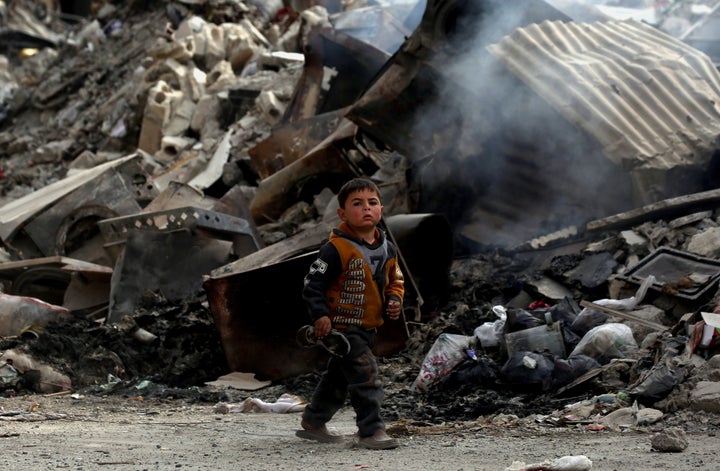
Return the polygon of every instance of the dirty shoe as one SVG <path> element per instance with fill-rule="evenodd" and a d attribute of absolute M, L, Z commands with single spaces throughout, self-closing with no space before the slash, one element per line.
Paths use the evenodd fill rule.
<path fill-rule="evenodd" d="M 339 443 L 343 441 L 343 436 L 330 432 L 324 423 L 321 427 L 314 427 L 305 421 L 301 421 L 301 422 L 301 430 L 296 431 L 295 435 L 300 438 L 317 441 L 323 443 Z"/>
<path fill-rule="evenodd" d="M 398 440 L 387 435 L 384 429 L 378 429 L 372 436 L 364 437 L 358 439 L 357 444 L 361 447 L 369 449 L 381 450 L 398 448 L 399 444 Z"/>
<path fill-rule="evenodd" d="M 326 337 L 319 339 L 314 335 L 314 326 L 307 325 L 300 328 L 296 334 L 296 340 L 299 345 L 307 348 L 316 346 L 320 346 L 324 348 L 330 353 L 336 356 L 341 357 L 345 356 L 350 350 L 350 345 L 348 340 L 343 334 L 333 328 Z"/>

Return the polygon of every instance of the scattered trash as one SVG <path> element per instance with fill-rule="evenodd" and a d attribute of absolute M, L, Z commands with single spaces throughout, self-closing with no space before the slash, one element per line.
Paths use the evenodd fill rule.
<path fill-rule="evenodd" d="M 421 365 L 420 370 L 412 385 L 417 391 L 425 392 L 446 375 L 459 363 L 466 354 L 466 350 L 472 346 L 475 337 L 453 334 L 444 333 L 439 335 L 437 339 L 426 355 Z"/>
<path fill-rule="evenodd" d="M 540 463 L 527 464 L 519 461 L 514 462 L 508 467 L 504 471 L 586 471 L 592 468 L 592 461 L 584 455 L 572 455 L 564 456 L 551 460 L 547 460 Z"/>
<path fill-rule="evenodd" d="M 307 401 L 297 396 L 290 394 L 283 394 L 274 402 L 266 402 L 257 398 L 247 398 L 239 404 L 220 403 L 216 404 L 214 409 L 216 413 L 226 414 L 229 413 L 259 413 L 263 412 L 278 413 L 289 413 L 302 412 L 307 404 Z"/>

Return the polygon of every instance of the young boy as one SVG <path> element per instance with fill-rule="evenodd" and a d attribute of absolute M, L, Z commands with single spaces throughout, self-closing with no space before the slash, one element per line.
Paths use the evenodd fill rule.
<path fill-rule="evenodd" d="M 394 321 L 400 317 L 404 292 L 404 278 L 399 266 L 396 248 L 378 227 L 383 211 L 377 186 L 368 179 L 356 178 L 343 185 L 338 194 L 340 225 L 331 232 L 328 242 L 322 246 L 304 281 L 303 296 L 314 324 L 314 333 L 317 338 L 325 338 L 334 329 L 341 332 L 350 343 L 349 353 L 342 357 L 333 356 L 302 416 L 301 427 L 296 433 L 298 437 L 329 443 L 343 441 L 342 437 L 329 431 L 326 424 L 343 405 L 348 394 L 356 415 L 358 446 L 371 449 L 390 449 L 399 446 L 398 440 L 387 436 L 380 410 L 384 394 L 376 360 L 371 350 L 375 343 L 377 327 L 383 324 L 383 314 Z"/>

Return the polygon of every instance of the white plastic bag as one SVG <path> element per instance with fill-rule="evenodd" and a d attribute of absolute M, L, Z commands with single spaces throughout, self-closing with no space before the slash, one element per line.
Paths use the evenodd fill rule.
<path fill-rule="evenodd" d="M 475 337 L 455 334 L 450 334 L 444 333 L 439 335 L 436 341 L 426 355 L 421 366 L 420 371 L 418 375 L 413 383 L 412 387 L 418 391 L 425 392 L 433 385 L 450 372 L 462 359 L 466 354 L 466 350 L 471 347 Z"/>
<path fill-rule="evenodd" d="M 618 358 L 635 358 L 637 355 L 638 347 L 633 335 L 631 328 L 624 324 L 616 323 L 608 323 L 596 327 L 587 332 L 572 352 L 570 356 L 579 355 L 585 355 L 595 359 L 602 365 L 608 363 L 611 359 Z"/>
<path fill-rule="evenodd" d="M 479 341 L 483 348 L 494 347 L 499 345 L 503 336 L 504 327 L 507 317 L 506 309 L 502 306 L 493 306 L 493 312 L 497 315 L 498 319 L 493 322 L 486 322 L 479 326 L 474 331 L 474 335 Z"/>

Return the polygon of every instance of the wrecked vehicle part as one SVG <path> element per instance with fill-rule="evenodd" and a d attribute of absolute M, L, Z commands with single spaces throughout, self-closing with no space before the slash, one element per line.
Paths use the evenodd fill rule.
<path fill-rule="evenodd" d="M 125 238 L 132 230 L 165 231 L 172 231 L 189 230 L 236 243 L 243 239 L 250 238 L 257 248 L 261 247 L 262 243 L 255 239 L 255 232 L 249 222 L 245 219 L 198 207 L 178 207 L 169 209 L 134 214 L 100 221 L 99 226 L 108 247 L 121 246 Z"/>
<path fill-rule="evenodd" d="M 143 297 L 157 292 L 171 302 L 180 302 L 196 295 L 202 284 L 202 275 L 227 262 L 231 250 L 230 243 L 205 236 L 199 232 L 185 229 L 170 231 L 133 230 L 128 232 L 124 241 L 124 247 L 118 259 L 112 276 L 107 323 L 114 323 L 126 315 L 132 315 Z"/>
<path fill-rule="evenodd" d="M 122 316 L 132 314 L 137 303 L 145 292 L 159 291 L 169 301 L 179 301 L 195 295 L 201 288 L 203 275 L 228 262 L 234 243 L 246 247 L 248 238 L 254 240 L 255 234 L 246 220 L 200 208 L 186 207 L 105 220 L 100 222 L 100 228 L 110 249 L 119 254 L 113 274 L 108 319 L 110 323 L 118 321 Z M 255 243 L 256 249 L 262 243 Z"/>
<path fill-rule="evenodd" d="M 142 165 L 140 157 L 132 155 L 79 172 L 11 202 L 0 208 L 0 237 L 15 259 L 36 258 L 55 255 L 71 255 L 63 252 L 81 245 L 96 234 L 96 222 L 110 214 L 119 215 L 136 213 L 154 197 L 157 193 Z"/>
<path fill-rule="evenodd" d="M 316 253 L 308 253 L 285 261 L 246 272 L 206 278 L 203 283 L 230 372 L 253 372 L 259 380 L 274 380 L 297 375 L 321 367 L 328 359 L 327 352 L 321 349 L 304 349 L 297 345 L 295 338 L 297 330 L 309 322 L 301 296 L 302 282 L 312 261 L 316 258 Z M 282 289 L 284 296 L 265 296 L 260 293 L 267 293 L 269 289 Z"/>
<path fill-rule="evenodd" d="M 109 281 L 113 270 L 109 267 L 61 256 L 54 256 L 35 259 L 6 262 L 0 264 L 0 278 L 3 286 L 2 291 L 8 294 L 36 298 L 51 304 L 61 306 L 71 311 L 83 308 L 107 304 L 107 293 L 109 293 Z M 80 289 L 78 282 L 84 285 Z M 90 279 L 98 282 L 90 283 Z"/>

